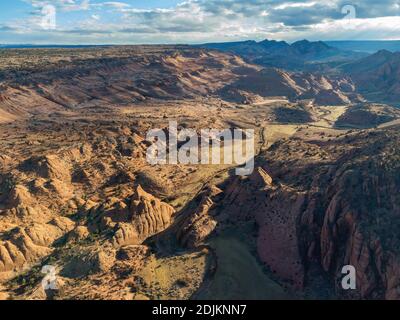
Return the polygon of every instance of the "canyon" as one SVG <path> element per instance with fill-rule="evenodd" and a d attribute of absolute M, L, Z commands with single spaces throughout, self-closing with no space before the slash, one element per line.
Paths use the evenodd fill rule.
<path fill-rule="evenodd" d="M 400 299 L 399 246 L 398 228 L 400 221 L 400 145 L 399 140 L 400 113 L 395 104 L 397 54 L 376 53 L 380 59 L 356 55 L 318 43 L 301 42 L 293 46 L 267 42 L 262 48 L 279 47 L 271 59 L 283 51 L 302 56 L 295 68 L 282 69 L 283 63 L 271 65 L 253 58 L 215 46 L 114 46 L 89 48 L 17 49 L 0 49 L 0 299 L 109 299 L 113 300 L 222 299 Z M 176 121 L 180 129 L 252 129 L 255 133 L 255 171 L 247 176 L 236 176 L 234 164 L 204 165 L 150 165 L 146 159 L 146 152 L 151 143 L 146 138 L 147 131 L 158 128 L 167 133 L 170 121 Z M 357 271 L 357 289 L 348 291 L 339 286 L 344 265 L 353 265 Z M 50 265 L 57 269 L 57 291 L 42 288 L 42 267 Z M 318 68 L 298 67 L 311 60 L 318 63 Z M 334 67 L 321 66 L 329 58 L 334 59 Z"/>

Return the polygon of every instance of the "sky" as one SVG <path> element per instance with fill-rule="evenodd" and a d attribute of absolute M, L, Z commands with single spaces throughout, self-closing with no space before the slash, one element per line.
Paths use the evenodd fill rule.
<path fill-rule="evenodd" d="M 196 43 L 270 39 L 292 41 L 303 39 L 316 40 L 400 40 L 400 0 L 246 0 L 124 0 L 118 1 L 96 0 L 0 0 L 0 44 L 113 44 Z"/>

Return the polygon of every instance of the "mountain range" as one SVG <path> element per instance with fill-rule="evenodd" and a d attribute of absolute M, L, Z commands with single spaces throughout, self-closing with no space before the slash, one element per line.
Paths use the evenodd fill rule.
<path fill-rule="evenodd" d="M 376 102 L 381 102 L 398 105 L 400 100 L 400 52 L 395 52 L 395 53 L 385 50 L 381 50 L 372 55 L 350 63 L 344 64 L 339 68 L 341 72 L 350 76 L 356 84 L 359 92 L 365 96 L 369 100 Z"/>
<path fill-rule="evenodd" d="M 272 67 L 294 72 L 310 72 L 318 76 L 348 78 L 355 86 L 353 91 L 363 95 L 369 101 L 398 105 L 400 97 L 400 53 L 383 49 L 371 54 L 365 52 L 344 50 L 330 45 L 321 41 L 314 42 L 303 40 L 290 44 L 283 41 L 265 40 L 260 42 L 252 41 L 206 44 L 201 47 L 233 53 L 239 55 L 249 62 L 266 67 Z M 396 49 L 396 42 L 390 43 L 392 47 Z M 388 41 L 383 43 L 388 45 Z M 375 42 L 375 47 L 379 46 Z"/>
<path fill-rule="evenodd" d="M 385 41 L 383 40 L 369 40 L 371 41 L 363 40 L 346 40 L 344 41 L 326 41 L 325 43 L 333 47 L 343 50 L 355 51 L 368 53 L 372 54 L 378 51 L 382 50 L 386 50 L 394 52 L 396 51 L 400 51 L 400 41 L 392 40 Z"/>
<path fill-rule="evenodd" d="M 372 54 L 380 50 L 386 50 L 394 52 L 396 51 L 400 51 L 400 41 L 394 40 L 337 40 L 333 41 L 324 41 L 325 44 L 331 47 L 345 51 L 352 51 Z M 0 44 L 0 48 L 6 49 L 27 48 L 73 48 L 96 47 L 106 47 L 112 46 L 112 44 L 96 45 L 57 45 L 49 43 L 50 44 Z M 241 42 L 231 42 L 225 43 L 228 47 L 231 44 L 253 43 L 257 41 L 243 41 Z M 224 43 L 210 43 L 205 46 L 224 46 Z M 279 44 L 285 44 L 289 45 L 289 43 L 282 41 L 272 41 L 272 40 L 268 42 L 275 42 Z"/>
<path fill-rule="evenodd" d="M 284 41 L 265 40 L 260 42 L 250 41 L 223 43 L 213 43 L 201 45 L 201 47 L 231 52 L 242 56 L 249 61 L 264 66 L 282 68 L 288 70 L 311 70 L 315 69 L 317 65 L 324 63 L 332 63 L 336 64 L 361 58 L 369 54 L 359 52 L 343 50 L 333 47 L 321 41 L 313 42 L 306 40 L 297 41 L 291 44 Z"/>

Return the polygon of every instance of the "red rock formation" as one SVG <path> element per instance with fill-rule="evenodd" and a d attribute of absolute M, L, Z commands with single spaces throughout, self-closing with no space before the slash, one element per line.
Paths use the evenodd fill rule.
<path fill-rule="evenodd" d="M 8 232 L 5 237 L 3 235 L 0 239 L 0 273 L 20 270 L 24 267 L 34 264 L 40 259 L 50 254 L 52 250 L 50 247 L 54 241 L 73 229 L 74 224 L 72 221 L 66 218 L 56 218 L 48 224 L 37 224 L 24 228 L 16 228 Z"/>
<path fill-rule="evenodd" d="M 214 212 L 217 200 L 215 199 L 223 192 L 218 188 L 213 186 L 204 193 L 198 206 L 194 211 L 190 210 L 188 216 L 180 227 L 177 236 L 179 240 L 184 246 L 193 247 L 197 246 L 209 236 L 210 236 L 217 226 L 218 222 L 214 216 L 216 213 Z"/>
<path fill-rule="evenodd" d="M 114 228 L 116 230 L 112 241 L 114 245 L 118 247 L 128 245 L 136 245 L 140 244 L 145 240 L 150 237 L 165 230 L 172 222 L 173 216 L 175 212 L 174 208 L 146 192 L 139 185 L 135 190 L 130 200 L 130 205 L 128 206 L 123 202 L 116 199 L 108 207 L 102 206 L 97 209 L 100 216 L 100 220 L 95 220 L 101 222 L 101 228 L 104 229 Z"/>

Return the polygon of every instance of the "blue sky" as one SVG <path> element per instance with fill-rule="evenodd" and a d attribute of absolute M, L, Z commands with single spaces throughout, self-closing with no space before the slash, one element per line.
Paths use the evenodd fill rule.
<path fill-rule="evenodd" d="M 217 0 L 120 0 L 116 1 L 98 0 L 0 0 L 0 43 L 65 44 L 93 44 L 182 43 L 193 43 L 255 39 L 280 39 L 289 41 L 306 38 L 313 40 L 376 39 L 400 39 L 400 0 Z"/>

